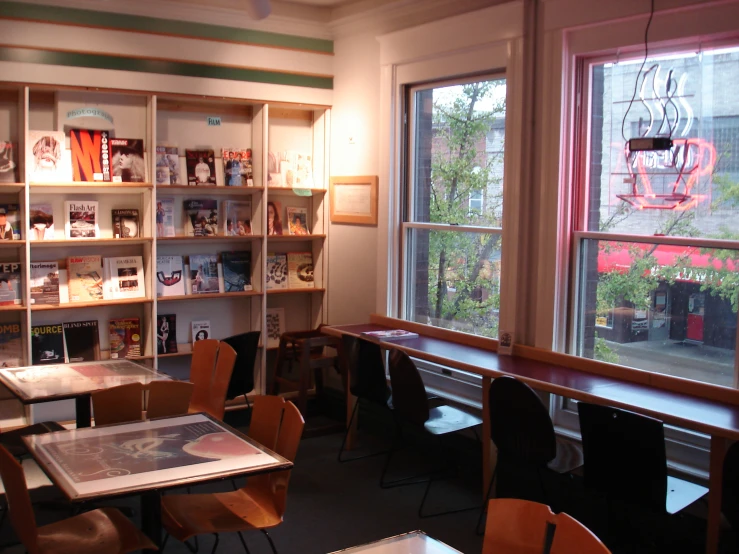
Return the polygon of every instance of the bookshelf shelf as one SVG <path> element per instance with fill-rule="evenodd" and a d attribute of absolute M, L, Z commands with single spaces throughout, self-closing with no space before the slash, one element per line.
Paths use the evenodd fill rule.
<path fill-rule="evenodd" d="M 31 247 L 39 247 L 43 248 L 73 245 L 82 246 L 104 246 L 123 245 L 130 244 L 134 245 L 139 244 L 149 244 L 154 240 L 151 238 L 121 238 L 77 239 L 64 239 L 46 240 L 30 241 Z"/>
<path fill-rule="evenodd" d="M 269 295 L 292 294 L 321 293 L 325 292 L 327 290 L 324 288 L 295 288 L 291 289 L 273 289 L 267 290 L 267 294 Z"/>
<path fill-rule="evenodd" d="M 326 189 L 296 189 L 285 187 L 268 187 L 269 195 L 288 196 L 292 197 L 297 196 L 318 196 L 323 195 L 327 192 Z"/>
<path fill-rule="evenodd" d="M 25 183 L 0 183 L 0 194 L 9 194 L 22 192 L 25 188 Z"/>
<path fill-rule="evenodd" d="M 16 311 L 24 311 L 26 310 L 26 306 L 22 305 L 0 305 L 0 312 L 3 311 L 7 311 L 11 312 Z"/>
<path fill-rule="evenodd" d="M 305 242 L 315 240 L 325 239 L 327 235 L 323 234 L 312 234 L 310 235 L 271 235 L 267 237 L 269 241 L 284 242 L 302 241 Z"/>
<path fill-rule="evenodd" d="M 184 295 L 161 297 L 156 298 L 158 303 L 163 302 L 183 301 L 200 300 L 219 298 L 251 297 L 257 296 L 261 296 L 261 291 L 244 291 L 242 292 L 207 293 L 200 294 Z"/>
<path fill-rule="evenodd" d="M 26 240 L 0 240 L 0 248 L 4 248 L 9 249 L 24 247 L 26 243 Z"/>
<path fill-rule="evenodd" d="M 193 351 L 181 352 L 178 351 L 177 353 L 157 354 L 156 358 L 175 358 L 180 357 L 191 356 Z"/>
<path fill-rule="evenodd" d="M 259 186 L 249 187 L 213 186 L 199 186 L 177 185 L 158 185 L 156 188 L 157 194 L 165 197 L 169 194 L 184 195 L 194 195 L 192 196 L 213 194 L 226 195 L 251 195 L 264 192 L 264 187 Z"/>
<path fill-rule="evenodd" d="M 217 236 L 193 237 L 185 236 L 165 237 L 156 239 L 159 244 L 164 242 L 171 243 L 184 243 L 182 244 L 205 242 L 245 242 L 257 240 L 261 240 L 263 235 L 230 236 L 223 236 L 219 235 Z"/>
<path fill-rule="evenodd" d="M 65 310 L 118 305 L 145 304 L 150 304 L 154 300 L 147 298 L 136 298 L 134 299 L 104 300 L 93 302 L 73 302 L 56 305 L 32 305 L 30 310 L 35 311 Z"/>
<path fill-rule="evenodd" d="M 142 192 L 154 189 L 151 183 L 115 183 L 105 184 L 97 182 L 71 182 L 69 183 L 30 183 L 29 186 L 31 194 L 123 194 L 133 192 Z"/>

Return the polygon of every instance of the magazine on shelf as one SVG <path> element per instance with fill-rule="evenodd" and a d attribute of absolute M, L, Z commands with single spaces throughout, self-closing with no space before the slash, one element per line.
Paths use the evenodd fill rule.
<path fill-rule="evenodd" d="M 65 235 L 67 239 L 77 239 L 100 238 L 98 208 L 98 202 L 90 200 L 80 200 L 78 201 L 65 201 Z"/>
<path fill-rule="evenodd" d="M 279 346 L 280 337 L 285 331 L 285 313 L 284 308 L 267 308 L 266 313 L 266 324 L 267 346 L 269 348 L 273 348 Z"/>
<path fill-rule="evenodd" d="M 68 363 L 76 362 L 100 360 L 100 353 L 98 323 L 97 319 L 88 321 L 64 322 L 63 325 L 65 356 Z"/>
<path fill-rule="evenodd" d="M 226 236 L 247 236 L 252 234 L 251 222 L 252 212 L 252 208 L 251 199 L 237 201 L 229 200 L 223 202 L 222 219 L 224 223 L 223 228 L 223 234 Z"/>
<path fill-rule="evenodd" d="M 104 296 L 105 300 L 135 298 L 146 298 L 145 283 L 142 256 L 126 256 L 124 257 L 114 257 L 104 258 L 103 263 L 104 285 Z"/>
<path fill-rule="evenodd" d="M 73 180 L 85 182 L 108 182 L 112 181 L 110 142 L 109 132 L 105 130 L 71 129 L 70 134 L 70 147 L 72 166 Z"/>
<path fill-rule="evenodd" d="M 63 131 L 45 131 L 29 130 L 26 143 L 26 166 L 30 182 L 68 182 L 72 180 L 72 175 L 70 159 L 66 154 L 66 139 Z"/>
<path fill-rule="evenodd" d="M 198 320 L 191 322 L 192 336 L 192 340 L 193 346 L 196 341 L 205 340 L 211 338 L 210 321 L 208 320 Z"/>
<path fill-rule="evenodd" d="M 138 209 L 112 209 L 113 234 L 114 238 L 135 238 L 140 236 L 139 213 Z"/>
<path fill-rule="evenodd" d="M 53 215 L 53 208 L 51 204 L 45 203 L 30 204 L 29 211 L 29 236 L 30 240 L 54 240 L 55 236 L 54 220 Z"/>
<path fill-rule="evenodd" d="M 288 281 L 287 258 L 286 254 L 282 254 L 268 253 L 267 257 L 266 278 L 266 289 L 286 289 L 288 285 L 287 281 Z"/>
<path fill-rule="evenodd" d="M 312 159 L 311 155 L 306 153 L 293 151 L 285 151 L 281 152 L 268 152 L 268 186 L 273 187 L 299 188 L 306 189 L 313 188 Z"/>
<path fill-rule="evenodd" d="M 284 229 L 282 221 L 282 206 L 279 200 L 269 200 L 267 203 L 267 234 L 273 236 L 284 235 Z"/>
<path fill-rule="evenodd" d="M 175 202 L 174 198 L 165 197 L 165 198 L 157 198 L 156 215 L 156 230 L 157 238 L 176 237 L 175 226 L 174 212 L 175 208 Z"/>
<path fill-rule="evenodd" d="M 31 327 L 32 365 L 46 364 L 60 364 L 65 362 L 64 351 L 64 347 L 63 324 L 56 324 L 40 325 Z"/>
<path fill-rule="evenodd" d="M 144 144 L 142 139 L 110 138 L 112 165 L 112 181 L 117 183 L 128 182 L 146 182 L 146 166 L 144 154 Z"/>
<path fill-rule="evenodd" d="M 176 324 L 176 314 L 170 314 L 168 315 L 157 315 L 157 353 L 160 354 L 177 353 Z"/>
<path fill-rule="evenodd" d="M 141 343 L 140 318 L 121 318 L 119 319 L 111 319 L 109 323 L 110 359 L 131 358 L 141 356 Z"/>
<path fill-rule="evenodd" d="M 0 141 L 0 182 L 14 183 L 18 182 L 19 178 L 17 167 L 17 162 L 15 156 L 14 143 L 7 141 Z"/>
<path fill-rule="evenodd" d="M 218 201 L 214 199 L 204 198 L 198 199 L 187 199 L 183 201 L 184 212 L 184 231 L 186 236 L 203 237 L 218 235 Z"/>
<path fill-rule="evenodd" d="M 5 240 L 20 240 L 21 236 L 19 218 L 19 204 L 0 204 L 0 241 Z"/>
<path fill-rule="evenodd" d="M 224 180 L 226 186 L 253 186 L 252 169 L 252 153 L 250 148 L 246 149 L 222 149 L 222 157 L 224 169 Z"/>
<path fill-rule="evenodd" d="M 187 184 L 191 186 L 216 186 L 215 154 L 213 150 L 191 150 L 187 149 L 185 152 L 186 157 L 187 177 Z"/>
<path fill-rule="evenodd" d="M 218 266 L 217 255 L 213 254 L 209 255 L 193 255 L 189 255 L 189 262 L 192 294 L 215 293 L 220 292 L 218 273 Z"/>
<path fill-rule="evenodd" d="M 314 273 L 312 252 L 292 252 L 287 254 L 288 276 L 288 288 L 314 288 Z"/>
<path fill-rule="evenodd" d="M 237 252 L 223 252 L 221 255 L 223 269 L 224 283 L 224 292 L 233 292 L 252 291 L 251 276 L 251 251 L 239 251 Z"/>
<path fill-rule="evenodd" d="M 180 184 L 180 167 L 178 149 L 176 146 L 165 146 L 161 145 L 156 147 L 156 185 L 173 185 Z"/>
<path fill-rule="evenodd" d="M 310 235 L 310 228 L 308 224 L 308 212 L 307 208 L 297 207 L 286 207 L 287 221 L 288 231 L 289 235 Z"/>
<path fill-rule="evenodd" d="M 17 305 L 22 304 L 21 288 L 20 284 L 21 276 L 21 264 L 17 262 L 11 263 L 0 263 L 0 306 Z"/>
<path fill-rule="evenodd" d="M 21 333 L 21 325 L 18 323 L 5 323 L 0 326 L 0 368 L 7 367 L 21 367 L 23 364 L 23 345 Z"/>
<path fill-rule="evenodd" d="M 420 335 L 416 333 L 400 329 L 392 329 L 394 330 L 370 331 L 360 333 L 361 337 L 369 339 L 392 341 L 393 340 L 399 340 L 416 338 Z"/>
<path fill-rule="evenodd" d="M 69 302 L 91 302 L 103 300 L 103 269 L 100 255 L 92 255 L 90 256 L 75 256 L 67 258 Z"/>
<path fill-rule="evenodd" d="M 47 262 L 30 262 L 29 266 L 30 270 L 30 288 L 31 298 L 30 303 L 36 305 L 57 305 L 60 303 L 59 284 L 59 273 L 58 262 L 53 261 Z"/>
<path fill-rule="evenodd" d="M 184 266 L 182 256 L 157 256 L 157 269 L 156 273 L 157 285 L 156 293 L 157 297 L 182 296 L 186 295 L 185 284 Z"/>

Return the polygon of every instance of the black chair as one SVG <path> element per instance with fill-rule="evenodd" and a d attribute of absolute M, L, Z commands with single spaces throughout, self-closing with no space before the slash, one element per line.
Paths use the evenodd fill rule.
<path fill-rule="evenodd" d="M 655 532 L 654 523 L 637 526 L 636 522 L 643 522 L 650 517 L 658 517 L 676 513 L 701 498 L 708 492 L 707 488 L 667 475 L 667 464 L 663 421 L 616 408 L 580 402 L 578 408 L 584 455 L 584 480 L 586 488 L 600 494 L 606 501 L 609 531 L 615 530 L 619 536 L 619 527 L 633 537 L 643 526 L 646 540 L 652 542 L 659 539 L 660 533 Z"/>
<path fill-rule="evenodd" d="M 491 438 L 497 449 L 497 461 L 478 522 L 478 534 L 483 520 L 488 498 L 494 484 L 496 484 L 496 497 L 509 497 L 530 496 L 515 490 L 517 484 L 500 478 L 500 468 L 514 468 L 516 474 L 535 473 L 538 481 L 542 498 L 521 498 L 551 505 L 545 484 L 545 472 L 550 471 L 562 474 L 568 473 L 583 465 L 583 451 L 573 442 L 557 440 L 553 424 L 547 408 L 535 391 L 525 383 L 512 377 L 504 376 L 493 380 L 489 392 L 488 401 L 491 430 Z"/>
<path fill-rule="evenodd" d="M 222 339 L 236 351 L 237 355 L 227 392 L 227 398 L 232 399 L 243 394 L 248 407 L 249 404 L 247 394 L 254 389 L 254 369 L 260 336 L 260 331 L 253 331 Z"/>
<path fill-rule="evenodd" d="M 390 389 L 387 384 L 383 360 L 383 352 L 379 345 L 360 338 L 344 335 L 341 344 L 344 367 L 344 371 L 349 377 L 349 390 L 352 395 L 357 397 L 337 458 L 340 463 L 348 462 L 388 453 L 388 450 L 346 458 L 342 457 L 348 436 L 361 401 L 365 400 L 387 408 L 391 393 Z"/>
<path fill-rule="evenodd" d="M 734 442 L 728 450 L 724 459 L 722 491 L 722 511 L 733 531 L 735 545 L 739 548 L 739 442 Z"/>
<path fill-rule="evenodd" d="M 476 427 L 482 423 L 481 419 L 454 407 L 445 405 L 431 407 L 420 375 L 414 363 L 407 354 L 399 350 L 393 350 L 389 357 L 389 370 L 391 382 L 393 413 L 396 417 L 396 439 L 389 453 L 379 482 L 383 488 L 426 482 L 427 484 L 418 512 L 419 517 L 424 518 L 473 509 L 477 509 L 479 505 L 429 514 L 424 514 L 423 510 L 433 482 L 439 475 L 446 474 L 456 466 L 448 455 L 446 466 L 427 475 L 429 478 L 422 481 L 417 480 L 421 475 L 411 476 L 386 483 L 384 479 L 394 453 L 398 450 L 397 439 L 402 439 L 402 422 L 404 421 L 424 430 L 441 441 L 442 436 L 455 432 Z M 448 454 L 442 443 L 439 443 L 443 450 Z"/>

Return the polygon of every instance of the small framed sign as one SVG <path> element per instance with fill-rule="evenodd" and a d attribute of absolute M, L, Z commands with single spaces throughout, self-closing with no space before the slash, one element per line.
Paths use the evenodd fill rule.
<path fill-rule="evenodd" d="M 330 177 L 330 219 L 332 223 L 347 223 L 377 225 L 378 219 L 378 176 L 352 176 L 348 177 Z"/>

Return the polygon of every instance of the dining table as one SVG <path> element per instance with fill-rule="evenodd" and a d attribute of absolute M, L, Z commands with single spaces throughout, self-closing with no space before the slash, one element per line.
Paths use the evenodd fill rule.
<path fill-rule="evenodd" d="M 421 530 L 417 530 L 382 539 L 372 542 L 329 553 L 332 554 L 442 554 L 461 554 L 461 552 L 436 539 L 431 537 Z"/>

